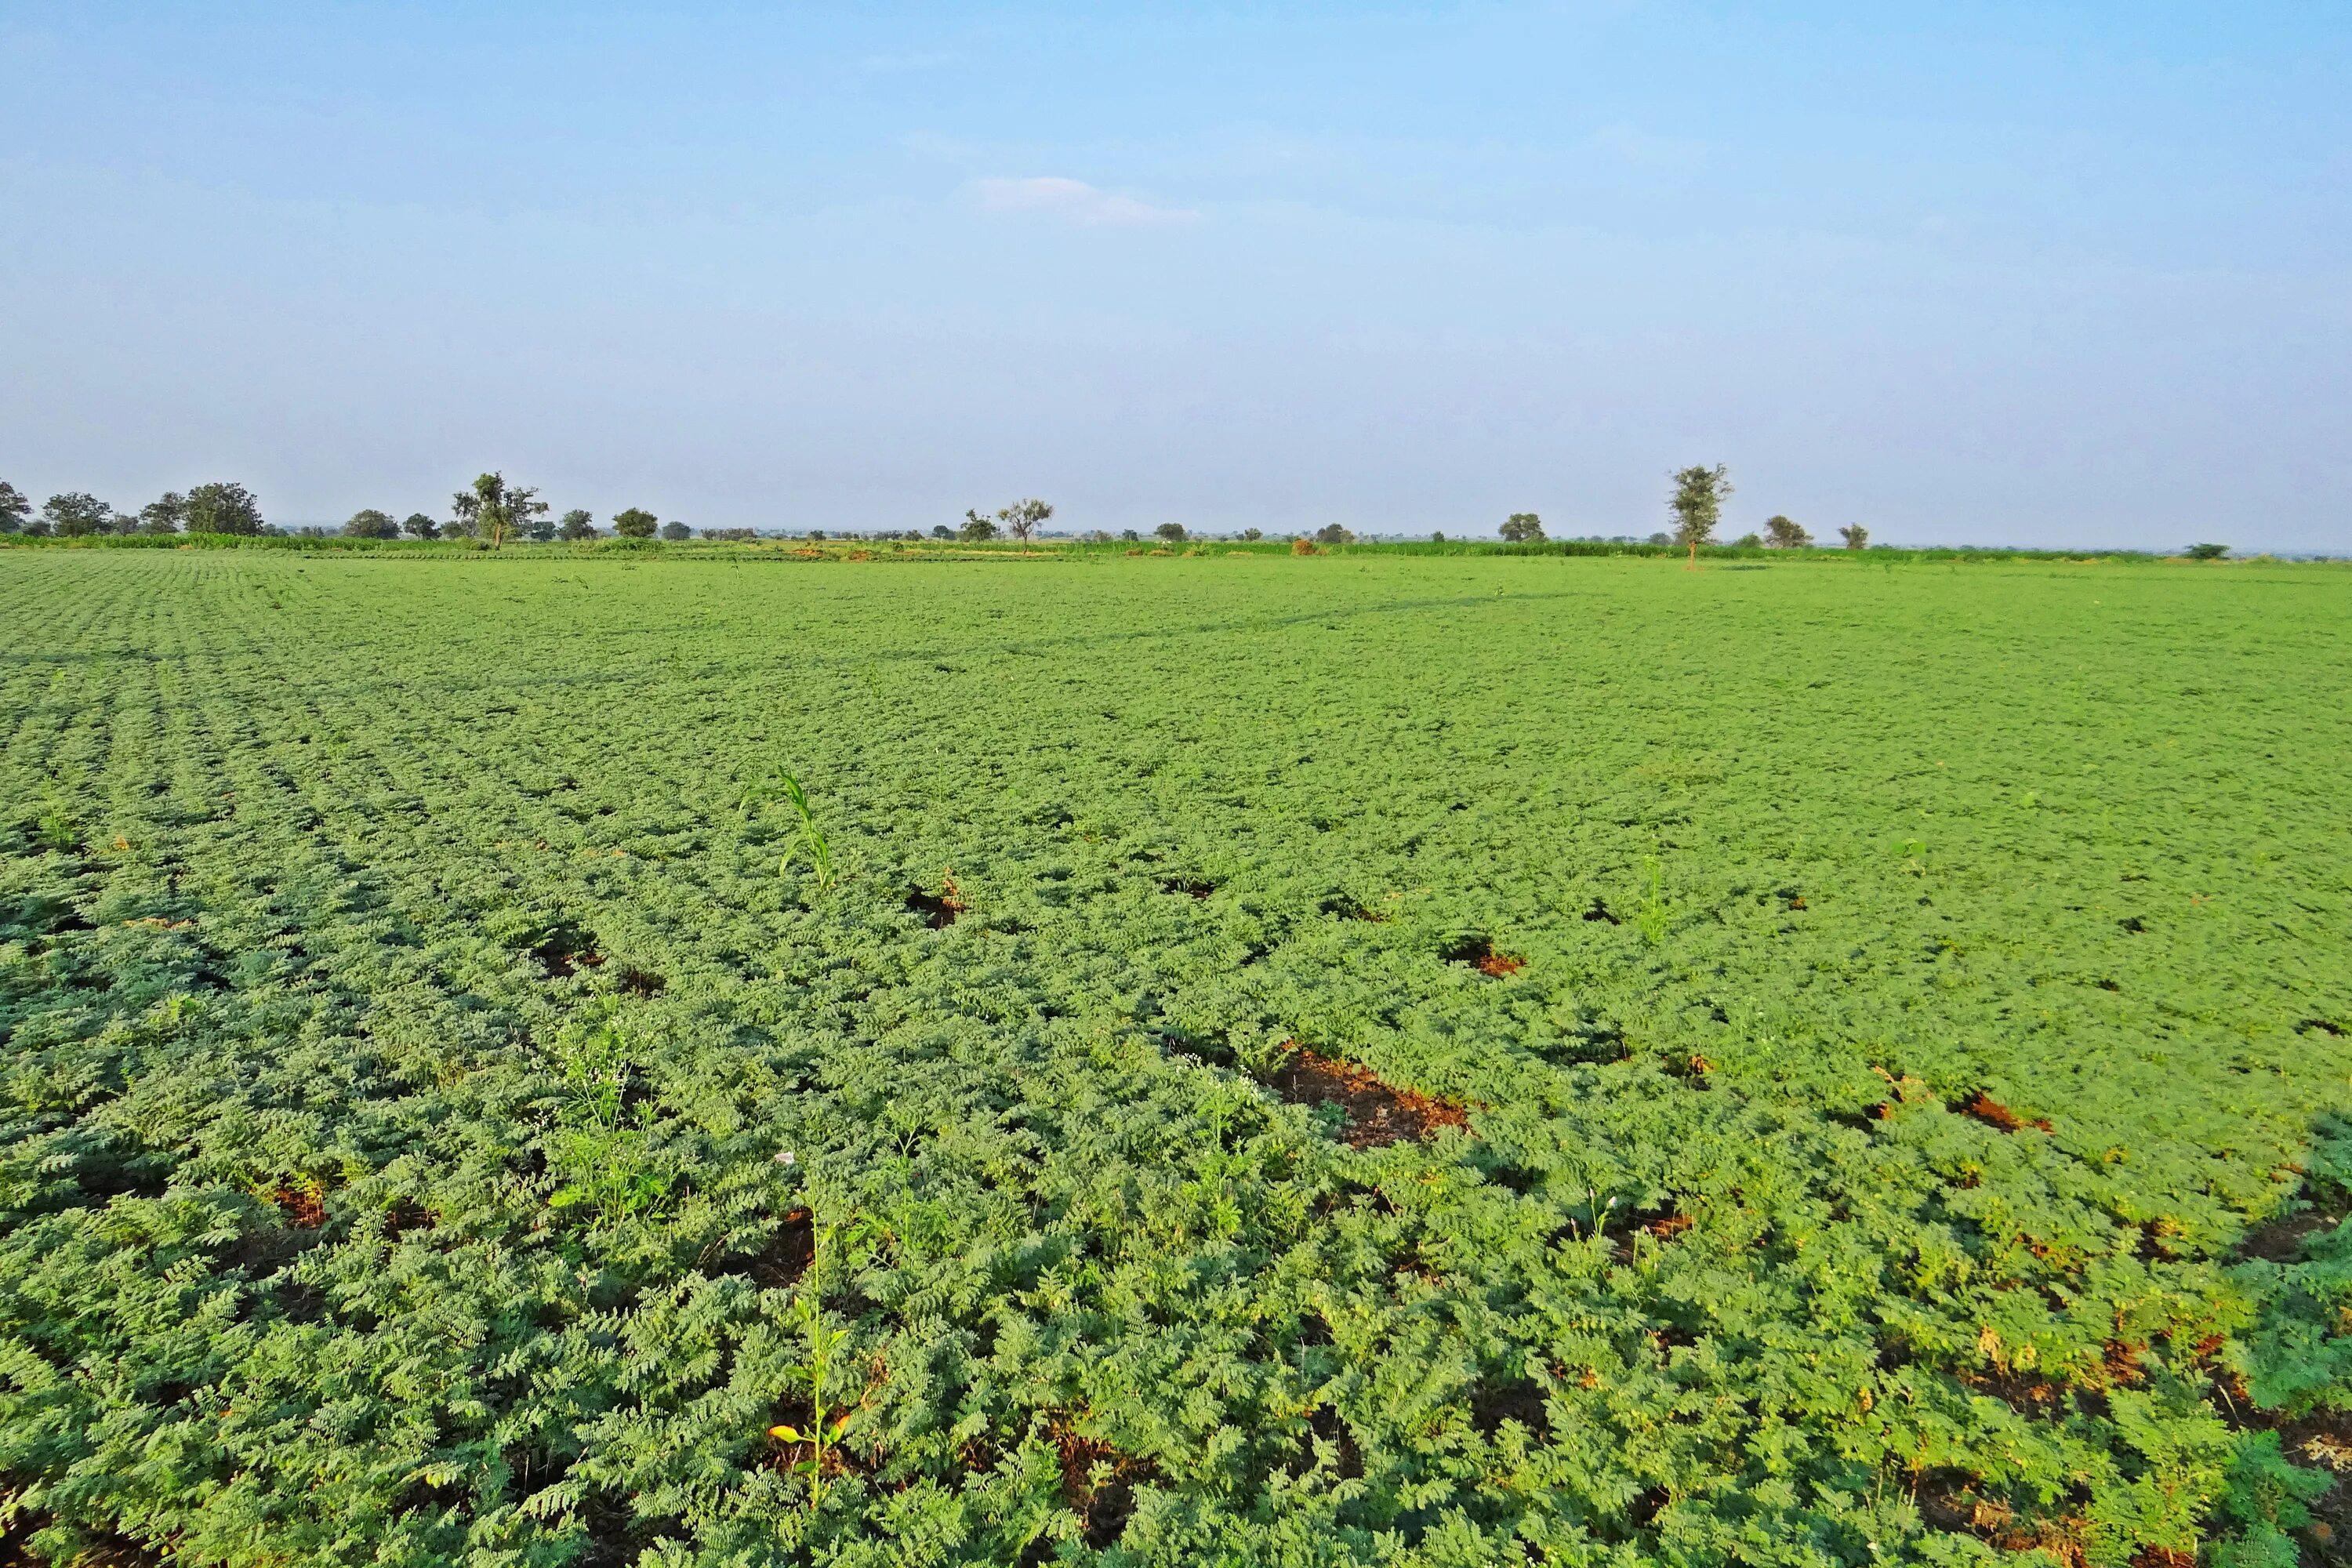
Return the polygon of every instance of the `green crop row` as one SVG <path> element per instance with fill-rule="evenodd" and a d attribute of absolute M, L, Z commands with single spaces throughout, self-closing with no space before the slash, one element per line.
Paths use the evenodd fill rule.
<path fill-rule="evenodd" d="M 758 571 L 756 552 L 401 558 L 266 552 L 0 552 L 0 613 L 27 629 L 1 669 L 0 1527 L 33 1560 L 281 1563 L 1850 1563 L 2282 1564 L 2340 1550 L 2352 1371 L 2352 832 L 2339 798 L 2352 741 L 2352 603 L 2326 567 L 1684 572 L 1671 560 L 1414 556 L 1355 550 L 1302 569 L 1218 554 L 1055 571 Z"/>

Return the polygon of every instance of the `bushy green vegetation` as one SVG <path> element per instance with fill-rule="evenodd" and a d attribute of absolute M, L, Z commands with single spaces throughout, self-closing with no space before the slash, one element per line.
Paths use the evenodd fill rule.
<path fill-rule="evenodd" d="M 21 549 L 0 553 L 7 728 L 0 864 L 0 1504 L 12 1543 L 53 1563 L 156 1552 L 187 1563 L 2282 1563 L 2341 1550 L 2352 1271 L 2340 1218 L 2352 1176 L 2352 849 L 2342 783 L 2352 743 L 2352 598 L 2335 567 L 2022 563 L 1862 569 L 1860 555 L 1587 559 L 1551 546 L 1129 559 L 1121 545 L 919 569 L 756 546 L 480 552 L 354 539 L 315 551 Z"/>

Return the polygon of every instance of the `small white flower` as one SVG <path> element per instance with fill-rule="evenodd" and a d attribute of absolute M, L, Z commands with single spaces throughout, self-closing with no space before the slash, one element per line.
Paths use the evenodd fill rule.
<path fill-rule="evenodd" d="M 786 1150 L 777 1153 L 774 1157 L 776 1163 L 781 1165 L 791 1166 L 795 1163 L 795 1156 L 793 1151 Z"/>

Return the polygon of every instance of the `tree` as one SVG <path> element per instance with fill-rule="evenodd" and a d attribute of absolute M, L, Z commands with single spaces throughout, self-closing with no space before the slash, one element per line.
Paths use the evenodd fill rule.
<path fill-rule="evenodd" d="M 1500 529 L 1501 537 L 1507 542 L 1543 542 L 1546 538 L 1538 515 L 1531 512 L 1512 513 Z"/>
<path fill-rule="evenodd" d="M 429 540 L 438 537 L 440 531 L 439 525 L 436 520 L 422 512 L 411 513 L 401 524 L 402 531 L 419 540 Z"/>
<path fill-rule="evenodd" d="M 1139 534 L 1132 528 L 1121 531 L 1121 540 L 1126 542 L 1139 542 Z"/>
<path fill-rule="evenodd" d="M 1765 542 L 1770 548 L 1791 549 L 1811 547 L 1814 542 L 1811 535 L 1792 520 L 1784 515 L 1776 514 L 1767 520 L 1764 525 Z"/>
<path fill-rule="evenodd" d="M 1869 535 L 1866 528 L 1859 524 L 1853 524 L 1841 527 L 1838 531 L 1845 549 L 1858 551 L 1866 548 Z"/>
<path fill-rule="evenodd" d="M 1039 525 L 1053 515 L 1054 508 L 1049 504 L 1031 497 L 1019 500 L 1000 510 L 996 515 L 997 520 L 1013 538 L 1026 545 L 1034 537 Z"/>
<path fill-rule="evenodd" d="M 194 485 L 186 496 L 186 531 L 192 533 L 260 535 L 266 529 L 255 498 L 242 484 L 223 481 Z"/>
<path fill-rule="evenodd" d="M 999 531 L 997 523 L 992 520 L 982 516 L 974 510 L 968 509 L 965 521 L 959 531 L 960 537 L 968 542 L 982 542 L 996 539 Z"/>
<path fill-rule="evenodd" d="M 520 531 L 522 536 L 535 542 L 549 542 L 556 537 L 558 524 L 546 503 L 537 502 L 520 523 Z"/>
<path fill-rule="evenodd" d="M 1335 522 L 1328 524 L 1317 531 L 1313 538 L 1317 543 L 1327 546 L 1353 543 L 1357 537 L 1343 526 Z"/>
<path fill-rule="evenodd" d="M 142 534 L 159 535 L 177 533 L 185 526 L 188 519 L 188 499 L 180 493 L 168 491 L 141 510 L 135 530 Z"/>
<path fill-rule="evenodd" d="M 1696 545 L 1713 542 L 1714 531 L 1720 521 L 1723 500 L 1732 493 L 1726 468 L 1718 463 L 1713 469 L 1699 465 L 1685 468 L 1669 476 L 1674 487 L 1669 498 L 1669 510 L 1675 521 L 1674 543 L 1695 549 Z"/>
<path fill-rule="evenodd" d="M 343 533 L 353 538 L 377 539 L 393 539 L 397 537 L 400 526 L 386 512 L 373 509 L 363 509 L 352 516 L 343 526 Z"/>
<path fill-rule="evenodd" d="M 1244 542 L 1255 542 L 1265 538 L 1261 529 L 1255 527 L 1251 527 L 1244 530 L 1240 537 Z"/>
<path fill-rule="evenodd" d="M 930 537 L 936 540 L 952 540 L 955 536 L 955 531 L 943 524 L 934 525 L 930 531 Z"/>
<path fill-rule="evenodd" d="M 1654 546 L 1672 545 L 1675 542 L 1673 535 L 1660 530 L 1647 536 L 1645 542 Z"/>
<path fill-rule="evenodd" d="M 24 530 L 30 511 L 30 504 L 26 498 L 11 484 L 0 480 L 0 533 L 16 533 Z"/>
<path fill-rule="evenodd" d="M 595 537 L 597 532 L 593 523 L 593 514 L 583 509 L 573 509 L 564 513 L 557 528 L 558 536 L 566 541 L 581 541 Z"/>
<path fill-rule="evenodd" d="M 1734 542 L 1736 547 L 1751 549 L 1765 547 L 1765 542 L 1762 536 L 1752 531 L 1741 536 Z"/>
<path fill-rule="evenodd" d="M 63 537 L 75 537 L 107 533 L 113 531 L 114 513 L 110 506 L 86 492 L 68 492 L 51 496 L 43 507 L 42 521 L 47 526 L 42 531 Z"/>
<path fill-rule="evenodd" d="M 479 475 L 468 489 L 457 491 L 452 499 L 456 525 L 452 531 L 484 539 L 495 549 L 519 535 L 549 510 L 548 503 L 538 500 L 536 489 L 509 485 L 498 471 Z"/>
<path fill-rule="evenodd" d="M 1171 544 L 1185 542 L 1188 537 L 1187 531 L 1182 524 L 1171 521 L 1157 525 L 1153 531 L 1158 538 Z"/>
<path fill-rule="evenodd" d="M 644 539 L 653 537 L 659 523 L 656 515 L 640 508 L 632 507 L 614 515 L 612 520 L 614 534 L 625 538 Z"/>
<path fill-rule="evenodd" d="M 2219 560 L 2227 557 L 2230 547 L 2221 544 L 2200 542 L 2193 544 L 2187 549 L 2186 553 L 2189 559 L 2200 562 Z"/>
<path fill-rule="evenodd" d="M 691 530 L 681 521 L 675 520 L 660 526 L 659 536 L 663 540 L 675 542 L 687 540 L 691 537 Z"/>

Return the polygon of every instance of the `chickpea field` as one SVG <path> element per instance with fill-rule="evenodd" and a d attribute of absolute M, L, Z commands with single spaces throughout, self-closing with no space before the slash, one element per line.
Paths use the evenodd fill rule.
<path fill-rule="evenodd" d="M 176 550 L 0 552 L 0 1561 L 271 1564 L 2025 1564 L 2272 1567 L 2347 1561 L 2352 1456 L 2352 576 L 2331 565 L 1677 560 L 1360 554 L 852 561 L 545 549 L 454 555 Z"/>

